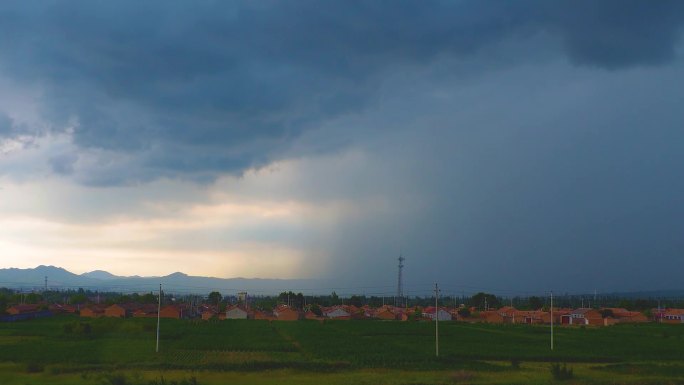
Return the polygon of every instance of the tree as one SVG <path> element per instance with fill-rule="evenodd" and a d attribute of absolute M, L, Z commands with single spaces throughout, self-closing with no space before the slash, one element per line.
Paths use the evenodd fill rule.
<path fill-rule="evenodd" d="M 528 298 L 528 300 L 529 306 L 531 310 L 537 310 L 543 307 L 543 302 L 541 298 L 536 296 L 532 296 Z"/>
<path fill-rule="evenodd" d="M 30 293 L 25 296 L 24 302 L 28 304 L 36 304 L 42 301 L 42 297 L 40 294 L 34 293 Z"/>
<path fill-rule="evenodd" d="M 629 309 L 630 310 L 635 308 L 634 303 L 632 300 L 627 299 L 623 299 L 618 303 L 618 307 L 621 308 Z"/>
<path fill-rule="evenodd" d="M 133 302 L 133 297 L 130 295 L 122 295 L 115 299 L 115 303 L 122 304 L 129 303 Z"/>
<path fill-rule="evenodd" d="M 643 311 L 644 310 L 653 308 L 657 306 L 657 301 L 653 300 L 643 299 L 636 299 L 634 302 L 634 309 Z"/>
<path fill-rule="evenodd" d="M 281 292 L 278 297 L 278 302 L 282 303 L 287 304 L 291 307 L 297 309 L 303 309 L 305 302 L 304 296 L 301 292 L 296 294 L 291 291 L 286 292 Z"/>
<path fill-rule="evenodd" d="M 157 295 L 156 295 L 152 293 L 148 293 L 141 296 L 140 297 L 140 302 L 146 304 L 153 303 L 157 303 L 158 300 Z"/>
<path fill-rule="evenodd" d="M 218 292 L 216 291 L 212 291 L 208 296 L 208 301 L 210 304 L 214 304 L 218 305 L 221 301 L 223 299 L 222 295 Z"/>
<path fill-rule="evenodd" d="M 82 293 L 77 293 L 79 294 L 74 294 L 70 296 L 69 301 L 72 304 L 82 304 L 86 303 L 88 299 L 87 299 L 86 295 Z"/>
<path fill-rule="evenodd" d="M 6 295 L 2 294 L 0 294 L 0 314 L 4 314 L 6 311 L 8 301 L 8 297 Z"/>
<path fill-rule="evenodd" d="M 314 314 L 318 316 L 322 316 L 322 311 L 318 305 L 317 304 L 313 304 L 310 308 L 310 309 Z"/>
<path fill-rule="evenodd" d="M 500 301 L 495 295 L 482 292 L 480 292 L 471 297 L 470 301 L 470 305 L 475 307 L 479 309 L 485 309 L 485 303 L 487 308 L 496 308 L 500 307 Z"/>
<path fill-rule="evenodd" d="M 604 309 L 600 311 L 600 312 L 603 318 L 612 317 L 614 317 L 614 314 L 612 310 L 610 309 Z"/>
<path fill-rule="evenodd" d="M 356 295 L 352 295 L 349 300 L 348 302 L 350 306 L 351 305 L 357 307 L 362 307 L 363 305 L 363 297 Z"/>
<path fill-rule="evenodd" d="M 647 318 L 652 319 L 653 317 L 653 313 L 651 309 L 646 309 L 648 310 L 643 311 L 643 313 Z"/>

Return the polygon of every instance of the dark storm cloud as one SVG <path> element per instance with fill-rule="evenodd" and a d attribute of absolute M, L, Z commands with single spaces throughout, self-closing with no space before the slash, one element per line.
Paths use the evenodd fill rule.
<path fill-rule="evenodd" d="M 562 6 L 549 11 L 552 20 L 556 19 L 557 23 L 551 23 L 551 28 L 559 28 L 569 56 L 577 63 L 613 69 L 637 65 L 654 65 L 666 63 L 674 58 L 676 43 L 680 36 L 684 17 L 684 3 L 677 1 L 649 2 L 637 0 L 618 0 L 598 1 L 582 0 L 565 2 Z M 546 6 L 554 8 L 554 3 L 548 2 Z"/>
<path fill-rule="evenodd" d="M 82 148 L 98 148 L 125 154 L 131 163 L 85 180 L 97 183 L 124 183 L 129 179 L 151 179 L 165 175 L 204 179 L 223 172 L 236 173 L 292 155 L 291 145 L 298 137 L 337 117 L 371 108 L 385 73 L 397 67 L 421 67 L 443 58 L 476 57 L 482 50 L 510 39 L 526 39 L 545 33 L 552 43 L 536 49 L 563 52 L 575 63 L 609 69 L 662 64 L 673 58 L 684 12 L 682 2 L 604 1 L 600 2 L 472 1 L 450 2 L 230 2 L 187 3 L 175 2 L 86 2 L 4 3 L 0 8 L 0 71 L 16 80 L 44 88 L 42 110 L 46 118 L 58 128 L 76 119 L 75 143 Z M 512 57 L 491 58 L 499 63 L 482 62 L 480 66 L 505 65 Z M 313 142 L 310 148 L 297 148 L 297 152 L 326 150 Z M 510 55 L 527 56 L 532 52 L 517 52 Z"/>

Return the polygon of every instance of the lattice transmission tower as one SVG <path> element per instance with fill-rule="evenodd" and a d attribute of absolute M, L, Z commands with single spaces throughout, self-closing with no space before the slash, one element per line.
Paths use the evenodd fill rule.
<path fill-rule="evenodd" d="M 395 306 L 402 306 L 403 304 L 403 299 L 404 295 L 403 290 L 403 275 L 402 277 L 403 269 L 404 265 L 403 262 L 405 259 L 404 257 L 400 255 L 398 259 L 399 262 L 398 267 L 398 278 L 397 291 L 395 299 Z"/>

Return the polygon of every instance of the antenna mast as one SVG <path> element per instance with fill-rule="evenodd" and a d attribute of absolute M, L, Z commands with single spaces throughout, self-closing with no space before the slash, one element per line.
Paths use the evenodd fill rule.
<path fill-rule="evenodd" d="M 398 267 L 398 279 L 397 292 L 395 302 L 395 306 L 400 307 L 403 302 L 403 279 L 402 274 L 403 266 L 404 268 L 403 262 L 405 259 L 400 253 L 400 257 L 398 259 L 399 262 Z"/>

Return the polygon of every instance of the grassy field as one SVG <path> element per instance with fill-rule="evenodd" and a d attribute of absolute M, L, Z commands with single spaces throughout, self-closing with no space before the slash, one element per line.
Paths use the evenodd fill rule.
<path fill-rule="evenodd" d="M 434 324 L 427 322 L 338 321 L 320 323 L 315 321 L 279 322 L 236 320 L 210 322 L 162 320 L 160 354 L 154 353 L 156 319 L 108 319 L 86 320 L 73 317 L 61 317 L 0 325 L 0 384 L 265 384 L 511 384 L 546 384 L 554 382 L 549 369 L 551 363 L 567 363 L 575 375 L 568 383 L 612 384 L 617 383 L 684 383 L 684 327 L 677 325 L 620 325 L 604 328 L 556 328 L 554 352 L 549 350 L 549 328 L 540 326 L 468 324 L 445 322 L 440 324 L 440 358 L 434 357 Z"/>

